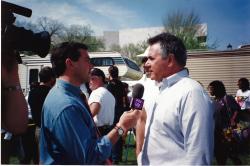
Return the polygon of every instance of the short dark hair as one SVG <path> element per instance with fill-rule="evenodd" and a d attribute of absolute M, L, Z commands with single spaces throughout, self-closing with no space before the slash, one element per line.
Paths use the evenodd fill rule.
<path fill-rule="evenodd" d="M 214 81 L 213 81 L 208 85 L 212 87 L 213 87 L 215 96 L 217 97 L 221 97 L 220 98 L 224 96 L 225 96 L 226 92 L 225 86 L 224 85 L 222 81 L 216 80 Z"/>
<path fill-rule="evenodd" d="M 161 55 L 164 60 L 170 53 L 173 54 L 178 64 L 182 66 L 186 66 L 187 57 L 187 53 L 186 48 L 181 39 L 169 33 L 167 33 L 165 32 L 148 39 L 148 44 L 151 45 L 158 43 L 160 44 L 162 52 Z"/>
<path fill-rule="evenodd" d="M 90 75 L 93 76 L 97 76 L 102 78 L 103 83 L 105 83 L 105 76 L 104 72 L 100 69 L 96 68 L 92 68 L 90 72 Z"/>
<path fill-rule="evenodd" d="M 88 48 L 85 44 L 74 42 L 63 42 L 55 47 L 52 51 L 51 55 L 51 59 L 52 67 L 57 77 L 61 76 L 65 71 L 66 70 L 66 66 L 65 62 L 67 58 L 69 58 L 73 61 L 78 61 L 79 58 L 81 54 L 80 53 L 80 49 L 88 50 Z"/>
<path fill-rule="evenodd" d="M 241 82 L 242 86 L 242 87 L 244 90 L 248 90 L 249 88 L 249 80 L 246 78 L 241 78 L 237 81 L 240 82 Z"/>
<path fill-rule="evenodd" d="M 119 74 L 119 70 L 118 70 L 117 66 L 112 65 L 112 67 L 111 65 L 108 69 L 109 74 L 112 78 L 117 79 Z"/>
<path fill-rule="evenodd" d="M 39 74 L 40 82 L 46 83 L 50 81 L 50 80 L 55 78 L 55 75 L 51 67 L 47 66 L 45 67 L 44 67 L 40 70 Z"/>

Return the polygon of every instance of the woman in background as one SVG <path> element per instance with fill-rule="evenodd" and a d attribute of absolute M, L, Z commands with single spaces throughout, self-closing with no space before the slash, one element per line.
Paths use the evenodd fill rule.
<path fill-rule="evenodd" d="M 238 112 L 240 109 L 239 105 L 236 102 L 233 97 L 234 96 L 228 95 L 226 94 L 226 90 L 224 85 L 221 81 L 215 80 L 210 83 L 208 87 L 210 95 L 215 97 L 214 98 L 216 106 L 215 119 L 214 148 L 214 152 L 216 160 L 218 165 L 225 165 L 228 157 L 232 160 L 233 163 L 237 165 L 241 164 L 241 160 L 238 157 L 237 150 L 237 145 L 235 141 L 233 139 L 230 134 L 229 136 L 230 131 L 228 130 L 236 125 L 236 120 Z"/>

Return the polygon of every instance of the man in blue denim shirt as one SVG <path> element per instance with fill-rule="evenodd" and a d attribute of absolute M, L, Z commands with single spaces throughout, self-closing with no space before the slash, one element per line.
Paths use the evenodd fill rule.
<path fill-rule="evenodd" d="M 124 113 L 120 120 L 116 125 L 105 137 L 97 138 L 95 126 L 88 109 L 86 103 L 82 100 L 81 95 L 80 85 L 88 81 L 89 79 L 89 73 L 92 66 L 91 64 L 86 45 L 72 42 L 72 43 L 65 42 L 63 43 L 52 51 L 51 59 L 52 67 L 58 77 L 56 84 L 49 93 L 45 101 L 43 108 L 41 123 L 40 148 L 40 164 L 103 164 L 106 159 L 110 156 L 112 145 L 117 141 L 119 137 L 123 135 L 136 124 L 138 114 L 138 110 L 136 110 Z"/>

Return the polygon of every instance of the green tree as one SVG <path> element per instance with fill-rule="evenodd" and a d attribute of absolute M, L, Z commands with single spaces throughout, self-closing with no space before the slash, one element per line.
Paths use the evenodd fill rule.
<path fill-rule="evenodd" d="M 110 51 L 121 52 L 121 51 L 122 47 L 121 49 L 120 45 L 116 44 L 114 44 L 110 46 Z"/>
<path fill-rule="evenodd" d="M 47 17 L 40 17 L 39 19 L 38 17 L 37 23 L 37 27 L 38 27 L 40 31 L 47 31 L 49 34 L 51 38 L 53 44 L 56 44 L 57 43 L 56 38 L 62 34 L 65 29 L 65 27 L 62 23 L 57 20 L 51 19 Z"/>
<path fill-rule="evenodd" d="M 188 50 L 197 49 L 203 49 L 212 48 L 209 46 L 201 44 L 202 42 L 206 41 L 207 37 L 205 36 L 201 38 L 197 38 L 196 34 L 198 34 L 199 27 L 201 24 L 200 18 L 198 14 L 197 14 L 193 11 L 189 12 L 177 11 L 176 12 L 168 14 L 167 17 L 165 17 L 163 21 L 164 27 L 166 31 L 175 35 L 181 39 Z M 214 43 L 210 46 L 216 47 L 215 43 Z M 200 40 L 202 39 L 203 41 Z"/>
<path fill-rule="evenodd" d="M 121 50 L 121 54 L 126 56 L 134 60 L 134 62 L 135 60 L 137 64 L 140 64 L 140 58 L 136 56 L 139 54 L 142 54 L 146 49 L 148 45 L 147 45 L 146 41 L 142 41 L 144 42 L 136 44 L 131 43 L 122 47 Z"/>
<path fill-rule="evenodd" d="M 104 51 L 105 46 L 104 45 L 104 41 L 103 43 L 102 39 L 99 39 L 93 36 L 88 36 L 90 37 L 87 37 L 84 43 L 88 45 L 88 50 L 92 52 L 97 51 Z"/>
<path fill-rule="evenodd" d="M 45 17 L 41 17 L 37 19 L 35 23 L 32 23 L 28 21 L 16 21 L 15 24 L 16 25 L 20 27 L 23 27 L 34 32 L 47 31 L 49 34 L 51 38 L 51 49 L 57 44 L 63 42 L 73 42 L 71 41 L 83 43 L 89 46 L 89 51 L 103 51 L 104 49 L 104 42 L 100 39 L 94 36 L 93 35 L 93 31 L 90 25 L 72 25 L 69 27 L 64 26 L 60 21 L 52 19 Z M 27 52 L 26 50 L 25 54 L 34 54 L 31 52 Z"/>
<path fill-rule="evenodd" d="M 92 30 L 90 25 L 71 25 L 68 29 L 67 27 L 65 31 L 60 37 L 61 41 L 64 41 L 73 42 L 71 41 L 83 43 L 89 46 L 89 51 L 100 51 L 104 50 L 104 44 L 102 40 L 97 38 L 93 36 L 93 30 Z"/>
<path fill-rule="evenodd" d="M 65 29 L 64 25 L 57 20 L 52 19 L 45 17 L 39 17 L 34 23 L 27 21 L 16 21 L 16 23 L 15 24 L 20 27 L 23 27 L 28 30 L 32 30 L 33 32 L 38 33 L 36 32 L 46 31 L 49 33 L 51 40 L 51 49 L 53 48 L 55 44 L 59 43 L 60 41 L 58 37 L 63 33 Z M 23 53 L 30 55 L 31 55 L 34 53 L 26 51 Z"/>
<path fill-rule="evenodd" d="M 142 41 L 144 42 L 136 44 L 130 43 L 122 47 L 118 46 L 120 45 L 114 44 L 112 45 L 109 50 L 112 51 L 118 52 L 122 54 L 124 56 L 126 56 L 130 58 L 136 62 L 138 64 L 140 64 L 140 58 L 136 55 L 142 54 L 146 49 L 148 45 L 146 41 Z"/>

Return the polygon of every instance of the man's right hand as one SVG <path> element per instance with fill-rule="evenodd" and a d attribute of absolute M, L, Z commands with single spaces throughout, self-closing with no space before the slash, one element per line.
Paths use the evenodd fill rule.
<path fill-rule="evenodd" d="M 140 115 L 140 111 L 135 109 L 132 109 L 129 111 L 124 112 L 120 118 L 119 123 L 118 121 L 117 126 L 122 128 L 123 129 L 125 133 L 131 128 L 135 127 L 137 122 Z"/>
<path fill-rule="evenodd" d="M 124 112 L 120 118 L 119 122 L 115 125 L 118 126 L 116 127 L 107 134 L 108 139 L 109 138 L 113 145 L 116 143 L 120 136 L 118 135 L 117 127 L 120 127 L 123 129 L 125 135 L 129 129 L 134 127 L 135 125 L 136 127 L 136 124 L 140 115 L 140 111 L 138 110 L 131 110 L 129 111 Z"/>

